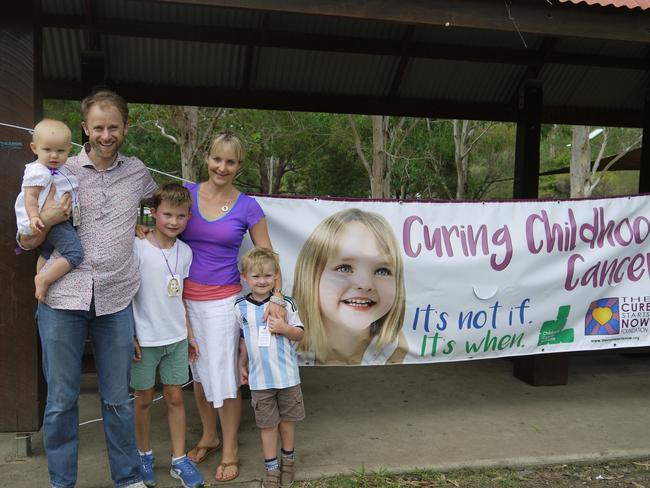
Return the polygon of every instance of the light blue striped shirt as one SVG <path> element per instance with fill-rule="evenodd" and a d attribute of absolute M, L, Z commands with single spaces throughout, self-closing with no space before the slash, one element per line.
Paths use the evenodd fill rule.
<path fill-rule="evenodd" d="M 261 319 L 268 304 L 268 299 L 262 303 L 258 302 L 249 295 L 236 300 L 234 308 L 237 322 L 243 334 L 248 354 L 249 374 L 249 386 L 251 390 L 282 389 L 300 384 L 297 351 L 297 343 L 281 335 L 271 334 L 270 347 L 258 347 L 259 329 L 266 327 L 266 323 Z M 285 297 L 288 315 L 287 322 L 290 326 L 304 328 L 292 299 Z"/>

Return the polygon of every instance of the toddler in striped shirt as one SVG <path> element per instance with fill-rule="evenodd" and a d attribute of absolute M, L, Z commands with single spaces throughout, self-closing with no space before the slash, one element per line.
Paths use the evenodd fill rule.
<path fill-rule="evenodd" d="M 264 488 L 288 487 L 293 482 L 295 457 L 294 444 L 295 422 L 302 420 L 305 416 L 299 373 L 296 345 L 303 338 L 304 328 L 293 301 L 289 297 L 279 298 L 273 294 L 275 281 L 280 270 L 278 255 L 270 249 L 256 247 L 243 256 L 241 263 L 242 278 L 250 288 L 250 293 L 235 302 L 236 319 L 241 331 L 239 365 L 241 384 L 249 384 L 257 427 L 261 428 L 261 438 L 266 472 L 263 484 Z M 287 311 L 286 318 L 280 319 L 269 316 L 268 321 L 263 321 L 265 309 L 272 302 L 285 307 Z M 281 442 L 281 460 L 278 460 L 277 451 L 278 437 Z"/>

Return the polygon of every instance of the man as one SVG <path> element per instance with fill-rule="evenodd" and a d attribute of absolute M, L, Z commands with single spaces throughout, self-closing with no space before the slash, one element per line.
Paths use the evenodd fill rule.
<path fill-rule="evenodd" d="M 133 255 L 133 239 L 140 201 L 151 196 L 156 186 L 143 163 L 136 158 L 126 157 L 118 152 L 128 132 L 128 107 L 123 98 L 111 91 L 100 91 L 84 99 L 81 104 L 82 126 L 89 140 L 78 156 L 68 159 L 67 166 L 79 180 L 78 202 L 81 210 L 78 232 L 86 256 L 79 266 L 51 285 L 44 302 L 38 304 L 37 318 L 42 348 L 44 376 L 48 385 L 48 393 L 43 425 L 45 446 L 51 485 L 56 488 L 70 488 L 76 484 L 79 435 L 78 400 L 80 385 L 81 363 L 86 337 L 91 339 L 99 383 L 105 435 L 113 483 L 116 487 L 143 488 L 139 466 L 139 457 L 135 446 L 133 408 L 129 395 L 128 387 L 133 350 L 134 325 L 131 301 L 139 285 L 139 277 Z M 48 200 L 41 214 L 47 229 L 70 214 L 70 200 L 56 202 Z M 20 236 L 20 244 L 27 249 L 38 246 L 46 232 L 36 236 Z"/>

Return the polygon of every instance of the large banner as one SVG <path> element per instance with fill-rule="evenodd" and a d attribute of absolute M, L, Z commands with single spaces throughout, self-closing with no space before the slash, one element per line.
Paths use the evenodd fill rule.
<path fill-rule="evenodd" d="M 645 346 L 650 344 L 648 329 L 650 313 L 650 199 L 647 195 L 615 198 L 555 201 L 458 202 L 393 202 L 261 197 L 257 198 L 266 213 L 273 245 L 280 255 L 285 292 L 293 295 L 306 328 L 302 364 L 367 364 L 422 363 L 587 350 Z"/>

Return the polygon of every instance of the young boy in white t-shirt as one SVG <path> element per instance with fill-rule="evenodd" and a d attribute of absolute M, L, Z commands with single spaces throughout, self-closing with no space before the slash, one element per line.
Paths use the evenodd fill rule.
<path fill-rule="evenodd" d="M 242 277 L 252 291 L 235 302 L 235 316 L 241 330 L 239 366 L 241 384 L 249 384 L 257 424 L 260 429 L 266 474 L 262 484 L 264 488 L 288 487 L 293 483 L 295 463 L 294 441 L 295 433 L 295 423 L 304 419 L 305 413 L 301 388 L 296 348 L 304 333 L 304 328 L 293 301 L 289 297 L 279 298 L 272 294 L 280 270 L 278 255 L 270 249 L 255 247 L 241 258 Z M 286 320 L 270 316 L 267 322 L 263 321 L 264 312 L 270 301 L 287 309 Z M 277 457 L 278 437 L 281 442 L 281 461 Z"/>
<path fill-rule="evenodd" d="M 190 324 L 186 319 L 182 296 L 183 281 L 188 275 L 192 259 L 192 252 L 189 246 L 176 238 L 185 228 L 190 215 L 192 200 L 189 191 L 180 185 L 169 183 L 158 188 L 154 194 L 151 214 L 155 220 L 155 229 L 143 239 L 135 239 L 134 251 L 141 276 L 141 285 L 133 301 L 133 308 L 136 328 L 134 363 L 131 372 L 131 386 L 135 391 L 135 412 L 136 440 L 141 460 L 141 473 L 146 486 L 151 487 L 156 485 L 154 470 L 154 458 L 150 443 L 151 407 L 153 401 L 156 373 L 157 369 L 163 386 L 163 395 L 167 406 L 172 452 L 170 475 L 181 481 L 183 488 L 203 487 L 204 479 L 194 464 L 185 454 L 186 419 L 181 386 L 189 381 L 188 360 L 195 361 L 199 354 Z"/>

